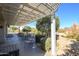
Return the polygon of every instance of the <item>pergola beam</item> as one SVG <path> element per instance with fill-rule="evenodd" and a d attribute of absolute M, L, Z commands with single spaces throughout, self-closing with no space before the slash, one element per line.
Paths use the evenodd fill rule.
<path fill-rule="evenodd" d="M 29 5 L 30 4 L 22 4 L 25 6 L 32 9 L 41 13 L 44 15 L 46 14 L 42 11 L 34 7 Z"/>
<path fill-rule="evenodd" d="M 22 11 L 32 15 L 39 16 L 40 16 L 40 15 L 28 10 L 20 9 Z"/>
<path fill-rule="evenodd" d="M 16 14 L 18 12 L 16 11 L 11 10 L 4 8 L 2 8 L 4 12 L 9 12 L 13 14 Z"/>
<path fill-rule="evenodd" d="M 28 18 L 29 20 L 35 20 L 43 17 L 49 15 L 53 14 L 56 10 L 58 8 L 58 3 L 52 4 L 52 3 L 51 4 L 50 3 L 49 4 L 48 3 L 45 3 L 43 4 L 43 3 L 34 4 L 32 5 L 32 3 L 29 4 L 27 3 L 26 4 L 21 3 L 21 4 L 0 4 L 0 6 L 2 6 L 3 10 L 4 13 L 3 14 L 5 14 L 6 13 L 6 15 L 8 15 L 9 16 L 10 15 L 11 17 L 15 17 L 13 19 L 17 19 L 18 20 L 18 18 L 25 18 L 27 23 Z M 39 8 L 42 7 L 42 9 Z M 43 7 L 46 7 L 43 9 Z M 42 7 L 42 6 L 44 6 Z M 22 12 L 24 12 L 22 13 Z M 11 18 L 10 18 L 11 19 Z M 20 24 L 21 24 L 21 23 Z"/>
<path fill-rule="evenodd" d="M 6 6 L 4 7 L 5 8 L 4 10 L 6 9 L 7 10 L 9 11 L 12 8 L 16 10 L 19 10 L 29 14 L 29 13 L 33 15 L 35 15 L 35 16 L 40 14 L 37 14 L 33 12 L 22 8 L 13 7 L 14 6 L 8 5 L 8 7 Z M 7 7 L 7 8 L 5 8 L 5 7 Z M 13 12 L 12 10 L 11 12 Z M 24 5 L 23 5 L 24 6 Z M 9 8 L 9 9 L 8 9 Z"/>
<path fill-rule="evenodd" d="M 47 7 L 47 10 L 48 8 L 51 12 L 53 10 L 46 4 L 48 3 L 43 4 L 45 3 L 41 3 L 46 7 Z"/>
<path fill-rule="evenodd" d="M 22 15 L 26 17 L 29 17 L 30 19 L 35 18 L 35 17 L 28 15 L 21 13 L 18 14 Z M 20 16 L 16 17 L 19 18 L 19 17 Z"/>

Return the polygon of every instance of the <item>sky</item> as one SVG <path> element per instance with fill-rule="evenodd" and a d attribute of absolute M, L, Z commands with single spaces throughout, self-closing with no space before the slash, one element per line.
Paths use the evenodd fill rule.
<path fill-rule="evenodd" d="M 66 3 L 65 4 L 61 4 L 58 9 L 56 13 L 56 16 L 58 16 L 60 20 L 60 28 L 71 27 L 73 23 L 75 23 L 79 24 L 79 4 L 75 3 L 77 4 L 73 4 L 69 3 L 71 4 Z M 30 23 L 25 25 L 29 26 L 33 28 L 36 28 L 36 21 Z"/>
<path fill-rule="evenodd" d="M 65 3 L 64 5 L 64 3 L 60 5 L 58 11 L 56 12 L 56 16 L 59 16 L 60 20 L 60 28 L 71 27 L 73 23 L 75 23 L 79 24 L 79 4 L 75 3 L 77 4 L 71 4 Z"/>
<path fill-rule="evenodd" d="M 32 22 L 25 25 L 32 27 L 30 28 L 36 28 L 36 26 L 37 22 L 35 21 Z"/>

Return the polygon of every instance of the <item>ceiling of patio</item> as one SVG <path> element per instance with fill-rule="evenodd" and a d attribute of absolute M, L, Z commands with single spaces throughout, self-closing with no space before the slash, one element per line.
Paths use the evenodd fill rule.
<path fill-rule="evenodd" d="M 57 9 L 59 5 L 58 3 L 28 3 L 30 4 L 26 3 L 22 3 L 24 4 L 20 3 L 19 4 L 17 3 L 11 4 L 10 2 L 9 4 L 7 3 L 3 4 L 0 4 L 0 7 L 2 11 L 1 10 L 4 20 L 6 20 L 8 24 L 13 24 L 22 25 L 27 23 L 27 22 L 31 21 L 44 17 L 48 15 L 51 15 L 52 13 L 52 16 Z"/>

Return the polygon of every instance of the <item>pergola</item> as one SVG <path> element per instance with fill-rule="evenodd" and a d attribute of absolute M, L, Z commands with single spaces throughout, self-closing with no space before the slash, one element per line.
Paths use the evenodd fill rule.
<path fill-rule="evenodd" d="M 56 43 L 55 36 L 56 38 L 55 31 L 55 22 L 54 15 L 56 11 L 58 8 L 59 4 L 57 3 L 8 3 L 10 4 L 6 3 L 4 4 L 0 4 L 0 37 L 1 37 L 0 41 L 4 41 L 5 35 L 6 37 L 7 30 L 7 26 L 13 24 L 19 25 L 20 26 L 25 24 L 31 21 L 37 20 L 46 16 L 51 15 L 52 16 L 51 19 L 52 19 L 51 26 L 52 27 L 51 29 L 52 37 L 51 35 L 52 47 L 52 51 L 53 55 L 56 55 L 55 51 L 56 53 L 56 49 L 54 48 L 56 48 L 56 44 L 54 43 Z"/>

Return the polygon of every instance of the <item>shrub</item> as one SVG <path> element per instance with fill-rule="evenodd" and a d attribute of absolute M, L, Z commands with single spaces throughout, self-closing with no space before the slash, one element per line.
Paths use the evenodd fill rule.
<path fill-rule="evenodd" d="M 24 32 L 30 32 L 31 31 L 31 27 L 27 26 L 26 26 L 21 30 Z"/>
<path fill-rule="evenodd" d="M 35 35 L 36 41 L 36 43 L 40 43 L 40 42 L 42 35 L 37 34 Z"/>
<path fill-rule="evenodd" d="M 47 39 L 45 38 L 46 36 L 41 34 L 37 34 L 35 35 L 36 39 L 36 43 L 41 43 L 41 39 Z"/>
<path fill-rule="evenodd" d="M 79 41 L 79 34 L 76 34 L 74 38 L 78 41 Z"/>
<path fill-rule="evenodd" d="M 46 38 L 46 37 L 42 39 L 41 42 L 41 47 L 44 52 L 45 50 L 45 52 L 50 50 L 51 46 L 51 39 L 50 38 Z"/>
<path fill-rule="evenodd" d="M 44 38 L 42 38 L 40 45 L 41 43 L 41 48 L 43 51 L 47 51 L 45 49 L 45 43 L 46 39 Z"/>
<path fill-rule="evenodd" d="M 48 38 L 47 39 L 45 42 L 45 50 L 48 51 L 51 49 L 51 40 L 52 39 Z"/>
<path fill-rule="evenodd" d="M 65 37 L 68 38 L 74 39 L 75 35 L 76 34 L 69 34 Z"/>
<path fill-rule="evenodd" d="M 68 38 L 74 39 L 78 41 L 79 41 L 79 34 L 77 33 L 73 34 L 75 33 L 73 33 L 66 36 Z"/>

